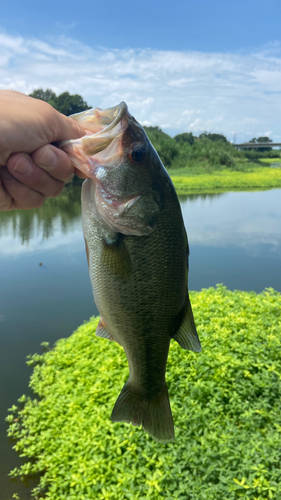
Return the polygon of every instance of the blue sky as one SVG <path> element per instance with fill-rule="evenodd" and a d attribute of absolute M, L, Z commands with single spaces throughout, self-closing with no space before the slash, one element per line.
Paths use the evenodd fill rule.
<path fill-rule="evenodd" d="M 157 0 L 134 2 L 125 0 L 73 1 L 19 1 L 1 2 L 0 33 L 0 88 L 12 88 L 27 93 L 38 87 L 51 88 L 58 92 L 66 90 L 79 93 L 93 106 L 105 107 L 115 104 L 120 100 L 127 100 L 130 109 L 142 123 L 158 125 L 172 134 L 188 130 L 198 134 L 205 130 L 224 133 L 232 141 L 235 132 L 238 141 L 265 134 L 276 140 L 281 141 L 280 115 L 281 111 L 281 0 L 239 0 L 235 2 L 211 0 L 161 2 Z"/>
<path fill-rule="evenodd" d="M 92 46 L 104 46 L 110 48 L 149 48 L 159 50 L 192 50 L 208 52 L 219 51 L 236 51 L 253 49 L 263 44 L 280 38 L 281 6 L 280 0 L 240 0 L 236 1 L 218 0 L 175 0 L 168 2 L 157 0 L 99 0 L 89 1 L 43 0 L 37 1 L 31 0 L 1 1 L 1 26 L 11 33 L 19 33 L 24 36 L 42 37 L 63 33 Z"/>

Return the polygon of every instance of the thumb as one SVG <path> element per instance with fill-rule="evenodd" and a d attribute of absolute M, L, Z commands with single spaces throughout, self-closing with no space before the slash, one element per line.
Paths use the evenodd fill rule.
<path fill-rule="evenodd" d="M 81 137 L 86 135 L 86 131 L 77 120 L 73 119 L 62 114 L 56 111 L 56 121 L 57 121 L 56 125 L 53 129 L 53 138 L 52 142 L 56 142 L 64 140 L 77 139 Z"/>

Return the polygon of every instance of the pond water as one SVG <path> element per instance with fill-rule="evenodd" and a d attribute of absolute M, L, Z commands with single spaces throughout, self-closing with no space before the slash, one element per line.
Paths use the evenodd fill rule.
<path fill-rule="evenodd" d="M 25 365 L 26 356 L 31 353 L 41 352 L 40 343 L 46 341 L 53 343 L 59 338 L 68 336 L 85 320 L 97 313 L 93 300 L 85 255 L 80 213 L 80 188 L 66 188 L 59 198 L 47 201 L 45 206 L 35 211 L 0 213 L 0 392 L 1 396 L 0 417 L 0 500 L 7 500 L 15 492 L 20 493 L 22 499 L 30 498 L 30 494 L 21 483 L 12 484 L 7 476 L 9 471 L 19 465 L 20 461 L 7 438 L 5 419 L 8 407 L 12 406 L 23 393 L 28 393 L 28 381 L 32 370 Z M 222 283 L 231 289 L 254 290 L 259 293 L 266 287 L 272 287 L 281 292 L 281 189 L 256 192 L 233 192 L 209 195 L 195 195 L 182 197 L 181 204 L 188 235 L 191 253 L 190 259 L 189 289 L 196 290 Z"/>

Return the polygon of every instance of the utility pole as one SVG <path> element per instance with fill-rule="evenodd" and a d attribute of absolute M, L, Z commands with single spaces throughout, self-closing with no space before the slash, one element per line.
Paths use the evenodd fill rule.
<path fill-rule="evenodd" d="M 236 134 L 234 131 L 234 139 L 233 144 L 237 143 L 236 142 Z"/>

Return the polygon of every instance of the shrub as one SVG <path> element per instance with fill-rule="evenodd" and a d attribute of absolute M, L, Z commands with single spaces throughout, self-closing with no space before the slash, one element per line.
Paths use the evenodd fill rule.
<path fill-rule="evenodd" d="M 122 348 L 115 343 L 95 336 L 98 318 L 82 325 L 70 338 L 59 340 L 52 351 L 31 357 L 28 363 L 35 366 L 30 385 L 39 399 L 21 398 L 22 410 L 14 406 L 8 419 L 10 436 L 18 441 L 14 448 L 28 460 L 21 468 L 13 471 L 12 476 L 24 476 L 41 472 L 40 486 L 32 493 L 37 499 L 48 498 L 54 500 L 122 500 L 126 499 L 195 500 L 249 499 L 254 500 L 281 499 L 281 493 L 281 343 L 281 295 L 269 288 L 262 293 L 230 291 L 221 285 L 215 288 L 190 293 L 203 350 L 200 354 L 184 351 L 172 340 L 167 369 L 167 381 L 175 423 L 176 439 L 174 443 L 162 444 L 156 443 L 140 429 L 124 423 L 111 424 L 110 417 L 112 407 L 128 375 L 127 362 Z"/>
<path fill-rule="evenodd" d="M 158 153 L 163 163 L 167 168 L 171 168 L 173 162 L 178 155 L 179 151 L 179 148 L 176 142 L 167 134 L 163 132 L 160 128 L 156 126 L 157 127 L 144 127 L 149 139 Z"/>
<path fill-rule="evenodd" d="M 193 136 L 192 132 L 187 133 L 187 132 L 183 133 L 182 133 L 175 136 L 174 139 L 176 142 L 183 143 L 188 142 L 191 146 L 193 145 L 196 138 Z"/>

